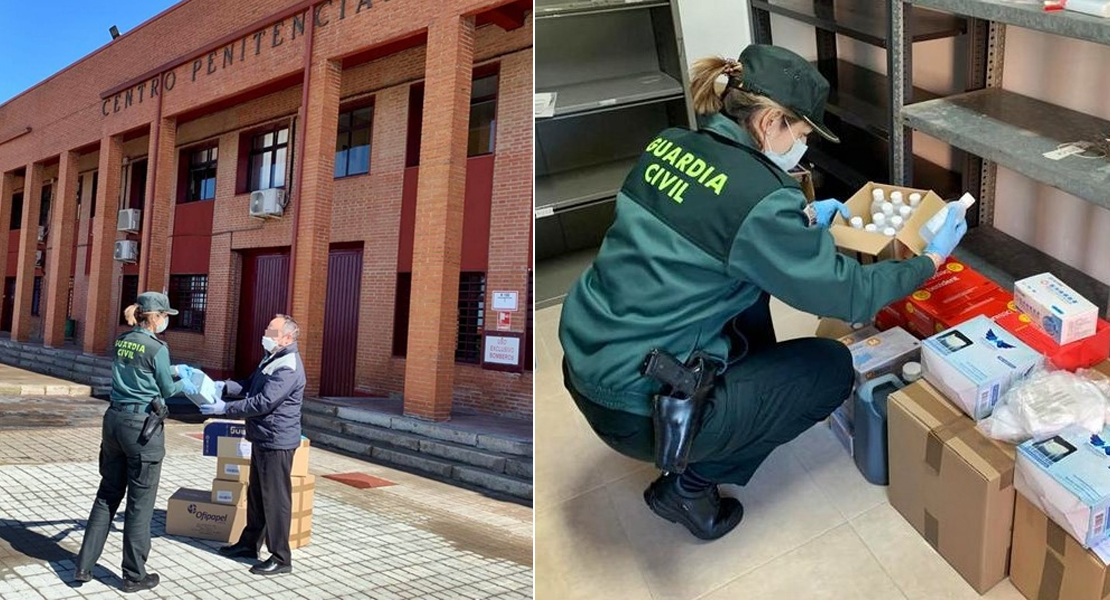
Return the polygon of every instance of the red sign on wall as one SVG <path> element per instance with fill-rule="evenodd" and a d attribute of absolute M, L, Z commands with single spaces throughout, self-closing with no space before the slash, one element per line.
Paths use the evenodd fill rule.
<path fill-rule="evenodd" d="M 511 330 L 511 312 L 498 312 L 498 322 L 497 327 L 499 331 L 507 331 Z"/>

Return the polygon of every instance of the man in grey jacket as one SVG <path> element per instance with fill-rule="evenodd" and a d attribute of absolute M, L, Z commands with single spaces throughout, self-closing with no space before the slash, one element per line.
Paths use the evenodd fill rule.
<path fill-rule="evenodd" d="M 216 384 L 218 395 L 241 399 L 201 406 L 202 414 L 246 419 L 246 439 L 252 443 L 248 496 L 248 515 L 247 524 L 237 543 L 218 549 L 223 556 L 257 559 L 264 537 L 271 554 L 269 559 L 252 567 L 251 572 L 260 576 L 292 572 L 289 540 L 291 524 L 291 469 L 294 451 L 301 445 L 301 410 L 306 378 L 296 342 L 299 332 L 297 323 L 288 315 L 277 315 L 269 324 L 262 340 L 267 355 L 249 379 L 241 381 L 230 380 Z"/>

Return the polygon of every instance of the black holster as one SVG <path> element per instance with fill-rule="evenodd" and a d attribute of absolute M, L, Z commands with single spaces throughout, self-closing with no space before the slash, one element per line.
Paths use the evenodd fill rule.
<path fill-rule="evenodd" d="M 682 474 L 687 467 L 693 440 L 700 429 L 706 401 L 713 388 L 716 376 L 716 363 L 703 355 L 697 354 L 685 365 L 660 350 L 653 350 L 645 360 L 642 370 L 643 374 L 664 384 L 663 390 L 653 397 L 652 408 L 654 431 L 654 454 L 656 466 L 664 472 Z"/>
<path fill-rule="evenodd" d="M 146 445 L 152 437 L 156 435 L 159 429 L 164 426 L 164 421 L 168 413 L 168 409 L 161 398 L 155 398 L 151 403 L 152 410 L 145 419 L 138 441 L 140 445 Z"/>

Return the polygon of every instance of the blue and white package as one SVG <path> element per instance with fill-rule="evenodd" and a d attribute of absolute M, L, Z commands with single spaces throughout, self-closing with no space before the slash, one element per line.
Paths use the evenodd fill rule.
<path fill-rule="evenodd" d="M 1018 447 L 1015 474 L 1015 489 L 1085 547 L 1093 547 L 1110 537 L 1110 529 L 1106 526 L 1110 517 L 1110 428 L 1104 428 L 1101 434 L 1093 434 L 1080 427 L 1070 427 L 1057 435 L 1041 441 L 1033 439 Z"/>
<path fill-rule="evenodd" d="M 986 316 L 979 316 L 926 339 L 922 345 L 922 360 L 925 378 L 973 419 L 980 420 L 990 415 L 1001 396 L 1015 383 L 1042 366 L 1044 358 Z"/>
<path fill-rule="evenodd" d="M 245 421 L 223 420 L 210 420 L 205 424 L 203 436 L 203 456 L 217 456 L 218 440 L 219 437 L 230 437 L 245 438 L 246 434 Z"/>

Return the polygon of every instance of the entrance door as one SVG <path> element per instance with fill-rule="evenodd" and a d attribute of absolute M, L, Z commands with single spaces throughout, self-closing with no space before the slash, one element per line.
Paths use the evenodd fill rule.
<path fill-rule="evenodd" d="M 350 396 L 354 394 L 358 330 L 359 302 L 362 268 L 362 248 L 332 248 L 329 254 L 329 259 L 322 356 L 321 396 Z"/>
<path fill-rule="evenodd" d="M 237 377 L 248 377 L 262 360 L 264 351 L 261 345 L 261 339 L 269 322 L 276 314 L 285 312 L 289 269 L 289 259 L 288 248 L 244 255 L 237 341 L 235 373 Z"/>
<path fill-rule="evenodd" d="M 5 281 L 2 308 L 0 312 L 0 331 L 11 332 L 13 323 L 14 305 L 16 290 L 16 277 L 7 277 Z"/>

